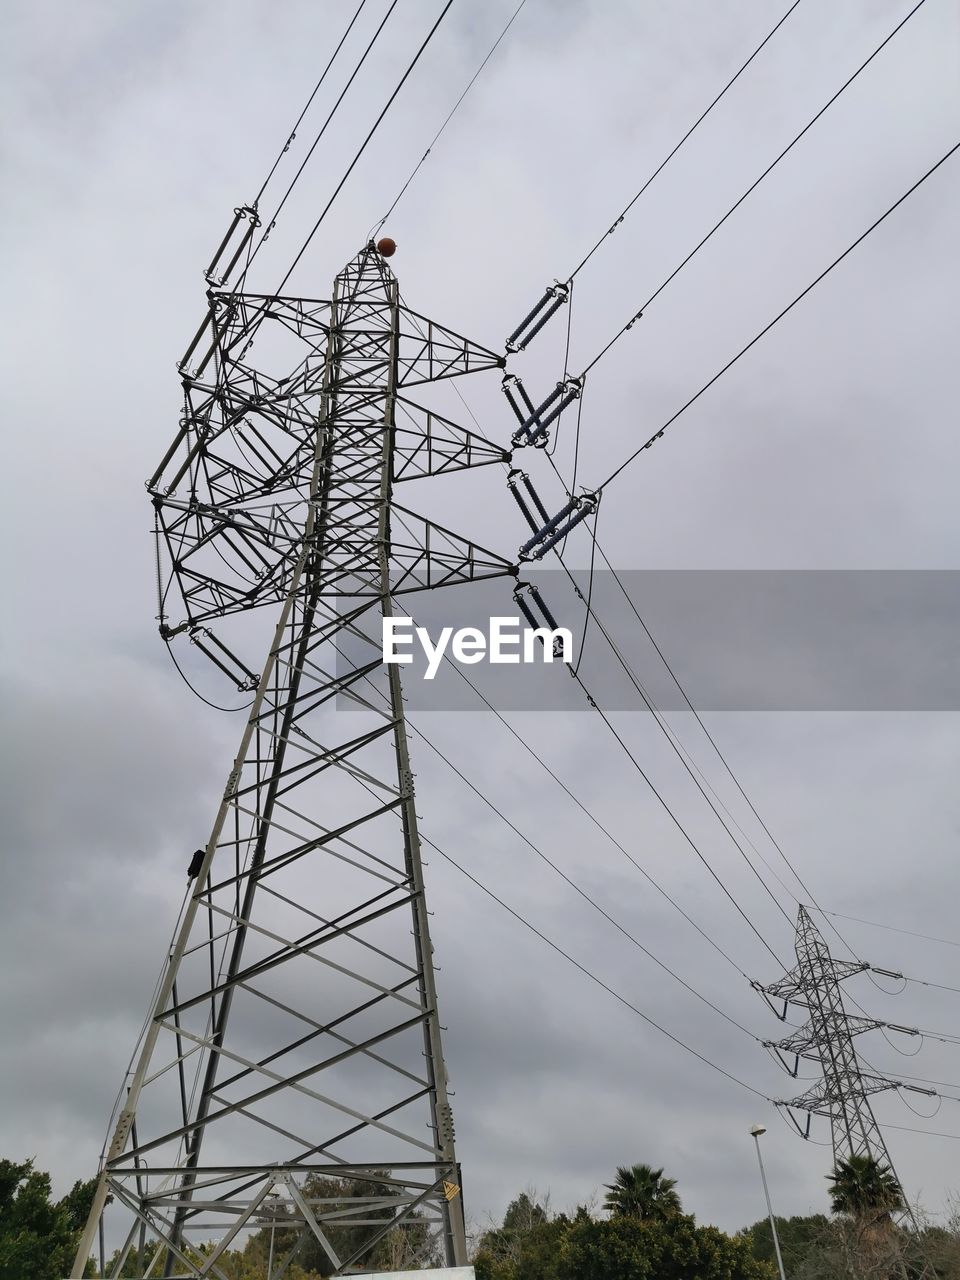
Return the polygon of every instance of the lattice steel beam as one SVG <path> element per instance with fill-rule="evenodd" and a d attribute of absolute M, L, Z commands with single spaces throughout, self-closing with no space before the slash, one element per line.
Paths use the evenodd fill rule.
<path fill-rule="evenodd" d="M 160 596 L 161 632 L 167 640 L 185 631 L 254 698 L 209 840 L 191 864 L 192 885 L 113 1133 L 73 1273 L 80 1276 L 109 1201 L 122 1222 L 116 1274 L 135 1257 L 139 1275 L 221 1275 L 216 1259 L 265 1224 L 282 1225 L 287 1264 L 314 1240 L 337 1275 L 376 1257 L 377 1245 L 403 1230 L 421 1255 L 438 1245 L 449 1266 L 466 1263 L 466 1245 L 399 671 L 379 663 L 379 631 L 395 593 L 516 572 L 506 560 L 394 503 L 394 482 L 502 460 L 503 451 L 406 398 L 406 387 L 502 364 L 500 357 L 401 306 L 395 279 L 371 243 L 338 275 L 330 302 L 211 292 L 208 316 L 184 358 L 184 414 L 177 438 L 149 483 L 167 575 Z M 210 631 L 208 623 L 271 606 L 279 612 L 260 677 Z"/>

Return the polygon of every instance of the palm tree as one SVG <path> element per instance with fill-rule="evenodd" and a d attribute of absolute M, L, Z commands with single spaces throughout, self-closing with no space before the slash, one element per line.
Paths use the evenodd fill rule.
<path fill-rule="evenodd" d="M 853 1235 L 850 1242 L 853 1252 L 847 1263 L 853 1276 L 898 1276 L 906 1280 L 907 1272 L 902 1253 L 902 1241 L 891 1216 L 893 1212 L 905 1207 L 902 1190 L 892 1169 L 872 1156 L 852 1154 L 845 1159 L 837 1161 L 833 1174 L 828 1176 L 832 1212 L 851 1219 Z"/>
<path fill-rule="evenodd" d="M 631 1167 L 617 1167 L 615 1183 L 606 1185 L 605 1206 L 613 1216 L 630 1216 L 644 1220 L 662 1220 L 679 1215 L 682 1211 L 681 1201 L 675 1189 L 676 1180 L 663 1177 L 663 1169 L 654 1169 L 645 1164 L 637 1164 Z"/>
<path fill-rule="evenodd" d="M 852 1155 L 837 1162 L 833 1174 L 828 1176 L 832 1211 L 837 1214 L 845 1213 L 862 1223 L 876 1223 L 890 1220 L 891 1212 L 905 1207 L 899 1181 L 891 1169 L 870 1155 Z"/>

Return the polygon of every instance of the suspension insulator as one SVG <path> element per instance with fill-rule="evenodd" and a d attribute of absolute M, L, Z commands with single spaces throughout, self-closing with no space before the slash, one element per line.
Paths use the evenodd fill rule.
<path fill-rule="evenodd" d="M 212 326 L 213 312 L 211 307 L 178 364 L 178 370 L 182 373 L 186 372 L 189 362 L 208 330 L 212 336 Z M 213 344 L 211 341 L 209 348 L 211 351 Z M 208 350 L 204 363 L 209 356 Z"/>
<path fill-rule="evenodd" d="M 223 286 L 260 223 L 256 209 L 252 206 L 235 207 L 233 220 L 204 274 L 205 279 L 212 285 Z M 225 268 L 220 273 L 218 278 L 215 274 L 219 263 L 228 251 L 228 247 L 234 239 L 240 223 L 248 220 L 248 224 L 245 228 Z"/>
<path fill-rule="evenodd" d="M 253 673 L 207 628 L 195 628 L 190 633 L 190 640 L 204 655 L 230 679 L 235 683 L 239 692 L 253 692 L 259 683 L 259 678 Z M 215 646 L 222 658 L 208 646 Z M 210 644 L 205 644 L 204 639 Z"/>
<path fill-rule="evenodd" d="M 534 407 L 519 377 L 513 374 L 506 374 L 502 381 L 501 388 L 518 420 L 522 424 L 526 421 L 530 414 L 535 413 Z M 523 408 L 517 401 L 517 395 L 523 401 Z"/>
<path fill-rule="evenodd" d="M 559 528 L 537 549 L 535 556 L 539 559 L 570 533 L 576 526 L 592 514 L 596 507 L 596 498 L 592 495 L 583 499 L 583 504 L 580 508 L 563 526 Z"/>
<path fill-rule="evenodd" d="M 542 624 L 538 622 L 534 613 L 523 598 L 523 591 L 528 592 L 540 611 L 543 620 L 552 632 L 557 632 L 561 629 L 550 609 L 547 606 L 539 590 L 536 585 L 518 582 L 514 595 L 514 600 L 523 614 L 529 625 L 534 631 L 542 630 Z M 559 636 L 555 636 L 552 651 L 554 657 L 563 658 L 563 645 Z M 541 634 L 539 638 L 546 651 L 547 643 L 546 638 Z"/>
<path fill-rule="evenodd" d="M 530 540 L 521 547 L 520 552 L 521 558 L 525 557 L 540 542 L 550 535 L 554 529 L 572 513 L 576 510 L 579 504 L 579 499 L 572 497 L 558 513 L 544 524 Z"/>
<path fill-rule="evenodd" d="M 580 523 L 590 515 L 596 508 L 598 500 L 596 494 L 585 494 L 581 497 L 571 498 L 565 506 L 540 529 L 537 534 L 521 547 L 519 554 L 520 559 L 540 559 Z"/>
<path fill-rule="evenodd" d="M 560 400 L 546 417 L 539 420 L 537 424 L 529 432 L 527 443 L 539 447 L 543 447 L 548 443 L 547 428 L 564 410 L 567 406 L 580 397 L 582 390 L 582 384 L 579 379 L 573 378 L 559 385 L 566 389 Z"/>
<path fill-rule="evenodd" d="M 512 440 L 514 447 L 521 447 L 532 444 L 538 447 L 544 447 L 548 441 L 546 433 L 548 427 L 572 401 L 576 400 L 582 394 L 582 378 L 569 378 L 557 384 L 555 388 L 538 407 L 532 408 L 513 435 Z"/>
<path fill-rule="evenodd" d="M 550 520 L 549 514 L 540 499 L 526 473 L 520 472 L 519 474 L 522 480 L 531 500 L 544 521 Z"/>
<path fill-rule="evenodd" d="M 508 486 L 532 531 L 536 534 L 541 526 L 534 517 L 517 487 L 516 476 L 526 480 L 525 473 L 512 469 L 508 474 L 507 480 Z"/>
<path fill-rule="evenodd" d="M 535 616 L 524 599 L 522 592 L 525 584 L 518 583 L 517 588 L 514 593 L 513 599 L 520 610 L 531 629 L 536 630 L 539 625 Z"/>
<path fill-rule="evenodd" d="M 530 584 L 529 590 L 541 611 L 543 616 L 551 628 L 557 630 L 558 624 L 552 613 L 546 604 L 539 590 L 535 584 Z"/>
<path fill-rule="evenodd" d="M 506 345 L 507 352 L 516 352 L 524 350 L 533 337 L 537 335 L 559 308 L 569 300 L 570 285 L 557 282 L 554 286 L 549 287 L 536 305 L 524 318 L 507 340 Z"/>

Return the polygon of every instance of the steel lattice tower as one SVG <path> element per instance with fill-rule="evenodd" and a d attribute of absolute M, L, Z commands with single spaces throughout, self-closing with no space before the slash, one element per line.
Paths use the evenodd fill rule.
<path fill-rule="evenodd" d="M 149 484 L 165 570 L 159 582 L 161 631 L 166 641 L 183 632 L 254 697 L 209 839 L 190 864 L 190 886 L 102 1164 L 96 1197 L 72 1274 L 77 1278 L 105 1227 L 122 1251 L 112 1275 L 133 1259 L 138 1276 L 221 1275 L 216 1259 L 254 1229 L 273 1227 L 278 1238 L 277 1277 L 311 1238 L 320 1244 L 333 1274 L 347 1274 L 397 1238 L 408 1266 L 440 1246 L 449 1266 L 466 1262 L 465 1234 L 398 666 L 381 664 L 380 623 L 397 593 L 515 572 L 509 563 L 394 502 L 394 486 L 406 480 L 504 460 L 504 452 L 408 397 L 417 385 L 503 365 L 502 357 L 409 311 L 381 254 L 369 243 L 337 277 L 330 301 L 228 292 L 209 270 L 208 314 L 181 365 L 186 404 L 177 437 Z M 237 614 L 249 630 L 272 609 L 259 641 L 268 652 L 259 678 L 222 638 Z M 183 612 L 170 621 L 174 598 Z"/>
<path fill-rule="evenodd" d="M 869 1102 L 870 1094 L 897 1087 L 899 1083 L 862 1070 L 854 1044 L 856 1035 L 887 1025 L 880 1021 L 848 1014 L 843 1003 L 840 984 L 844 979 L 871 968 L 866 962 L 841 961 L 834 958 L 804 905 L 799 907 L 796 941 L 797 965 L 782 980 L 761 989 L 766 996 L 783 1001 L 783 1017 L 789 1003 L 807 1010 L 809 1021 L 787 1038 L 765 1044 L 776 1051 L 791 1074 L 796 1076 L 800 1058 L 818 1061 L 824 1077 L 798 1097 L 782 1104 L 804 1137 L 809 1131 L 810 1118 L 815 1114 L 827 1117 L 831 1123 L 834 1163 L 852 1156 L 868 1155 L 893 1168 L 890 1156 Z M 792 1109 L 807 1112 L 806 1127 L 798 1125 L 791 1113 Z M 789 1065 L 784 1055 L 793 1055 L 794 1065 Z"/>

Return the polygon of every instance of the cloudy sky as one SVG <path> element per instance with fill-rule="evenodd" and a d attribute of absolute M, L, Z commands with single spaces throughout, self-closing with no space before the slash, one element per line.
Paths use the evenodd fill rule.
<path fill-rule="evenodd" d="M 5 737 L 3 1156 L 36 1158 L 61 1190 L 94 1171 L 106 1121 L 170 934 L 190 852 L 205 839 L 241 727 L 190 697 L 156 638 L 149 509 L 142 488 L 174 432 L 179 409 L 175 364 L 204 311 L 202 272 L 236 205 L 253 197 L 343 27 L 347 7 L 333 2 L 20 3 L 9 7 L 2 79 L 4 194 L 4 579 L 12 607 L 2 637 Z M 955 569 L 958 565 L 956 378 L 959 158 L 954 157 L 607 491 L 598 535 L 620 569 Z M 750 0 L 530 0 L 390 219 L 396 270 L 409 305 L 496 348 L 554 278 L 564 278 L 786 7 Z M 550 1191 L 558 1208 L 586 1198 L 623 1162 L 664 1165 L 699 1218 L 735 1229 L 763 1212 L 748 1125 L 761 1119 L 775 1207 L 786 1214 L 823 1209 L 828 1150 L 792 1137 L 773 1109 L 662 1037 L 532 935 L 440 858 L 431 859 L 428 884 L 469 1217 L 481 1225 L 524 1185 Z M 596 485 L 959 139 L 958 14 L 952 0 L 929 0 L 589 377 L 583 403 L 579 482 Z M 955 711 L 710 712 L 704 720 L 760 814 L 823 907 L 955 942 L 952 947 L 838 920 L 851 945 L 874 964 L 960 988 L 956 929 L 959 719 Z M 912 6 L 903 0 L 805 0 L 576 280 L 569 367 L 579 371 Z M 415 738 L 419 804 L 425 833 L 644 1013 L 765 1096 L 796 1089 L 755 1044 L 674 984 L 531 854 L 530 848 Z M 763 1039 L 779 1025 L 495 719 L 479 712 L 429 712 L 421 727 L 530 838 L 687 981 Z M 514 715 L 517 732 L 750 976 L 772 981 L 775 966 L 595 717 L 579 712 Z M 516 5 L 458 0 L 305 255 L 289 288 L 318 297 L 390 204 Z M 441 6 L 403 0 L 258 260 L 258 287 L 279 279 Z M 616 716 L 617 728 L 776 953 L 789 958 L 792 933 L 696 790 L 653 718 L 638 710 Z M 901 1179 L 934 1212 L 959 1188 L 956 1142 L 907 1130 L 960 1134 L 960 1104 L 945 1100 L 935 1119 L 917 1118 L 894 1093 L 876 1102 Z M 469 501 L 430 492 L 433 513 L 509 557 L 523 529 L 496 468 L 470 476 Z M 875 1016 L 960 1035 L 960 993 L 914 984 L 893 998 L 860 977 L 851 992 Z M 669 713 L 685 748 L 791 892 L 800 890 L 691 716 Z M 944 1082 L 960 1098 L 960 1045 L 928 1040 L 910 1062 L 875 1034 L 863 1048 L 875 1068 Z M 515 369 L 545 394 L 563 369 L 565 323 L 557 318 Z M 494 375 L 462 389 L 488 435 L 505 443 L 512 425 Z M 295 164 L 346 79 L 348 60 L 315 103 L 286 162 Z M 563 494 L 540 455 L 528 465 L 549 501 Z M 354 59 L 386 6 L 372 3 L 349 48 Z M 569 475 L 574 437 L 570 416 L 562 423 L 556 462 Z M 903 665 L 926 660 L 902 619 Z M 610 663 L 599 642 L 590 642 L 584 674 Z M 571 564 L 587 563 L 586 537 L 570 543 Z M 788 917 L 797 901 L 770 879 Z"/>

